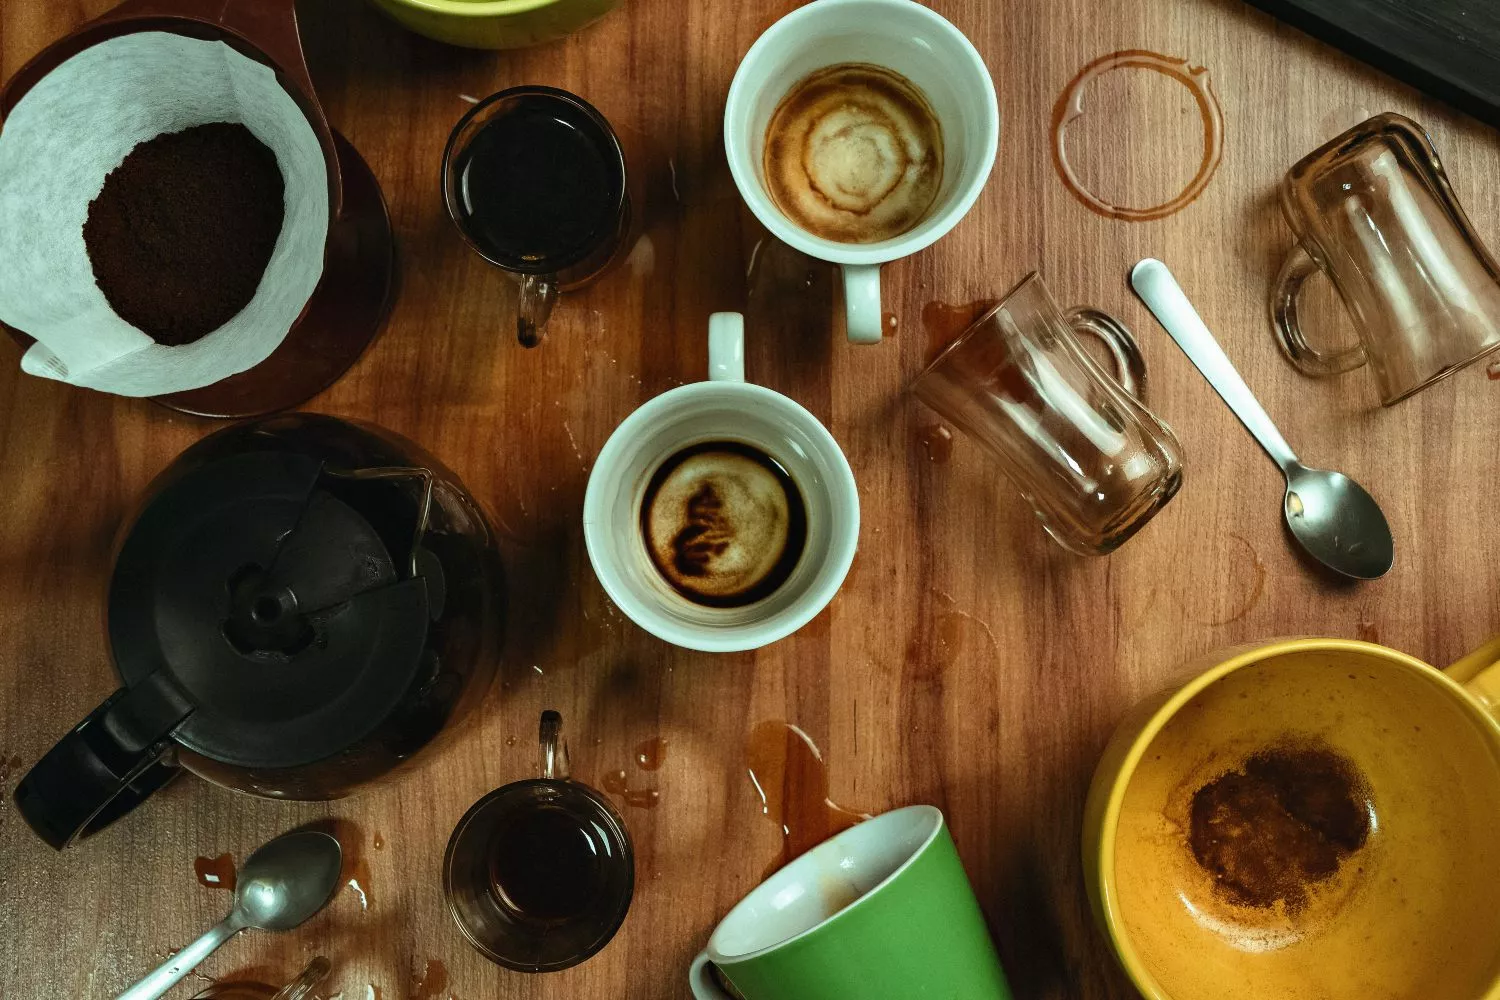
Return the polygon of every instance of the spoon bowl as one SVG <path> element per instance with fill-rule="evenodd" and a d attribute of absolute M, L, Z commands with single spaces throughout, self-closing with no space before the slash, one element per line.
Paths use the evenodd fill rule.
<path fill-rule="evenodd" d="M 1330 570 L 1348 577 L 1364 580 L 1379 578 L 1391 568 L 1394 555 L 1394 542 L 1387 520 L 1373 497 L 1355 481 L 1340 473 L 1307 467 L 1294 462 L 1287 470 L 1287 488 L 1283 508 L 1287 526 L 1307 553 Z"/>
<path fill-rule="evenodd" d="M 291 929 L 304 922 L 323 908 L 339 888 L 342 863 L 342 851 L 339 842 L 329 834 L 313 831 L 302 831 L 276 838 L 251 854 L 238 874 L 234 900 L 234 911 L 242 915 L 244 927 L 275 931 Z"/>

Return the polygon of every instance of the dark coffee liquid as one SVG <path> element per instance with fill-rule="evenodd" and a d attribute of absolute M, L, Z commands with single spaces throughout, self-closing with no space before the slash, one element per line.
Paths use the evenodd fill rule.
<path fill-rule="evenodd" d="M 765 598 L 786 582 L 798 564 L 806 544 L 807 522 L 804 500 L 794 480 L 782 465 L 761 450 L 741 442 L 715 441 L 693 445 L 672 455 L 655 471 L 646 489 L 641 508 L 641 532 L 653 564 L 664 580 L 691 602 L 710 607 L 740 607 Z"/>
<path fill-rule="evenodd" d="M 597 830 L 566 810 L 551 806 L 523 809 L 506 819 L 503 826 L 496 832 L 491 863 L 491 880 L 503 905 L 519 918 L 536 921 L 563 921 L 579 917 L 597 905 L 605 889 L 604 857 L 609 853 L 607 845 L 602 845 Z"/>
<path fill-rule="evenodd" d="M 538 95 L 524 98 L 482 127 L 455 156 L 457 220 L 486 256 L 506 267 L 532 273 L 550 273 L 583 260 L 615 231 L 623 180 L 619 156 L 612 138 L 586 112 L 559 98 Z"/>

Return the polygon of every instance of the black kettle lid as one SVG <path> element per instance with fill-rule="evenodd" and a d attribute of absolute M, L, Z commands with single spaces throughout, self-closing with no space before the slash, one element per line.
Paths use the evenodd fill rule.
<path fill-rule="evenodd" d="M 146 505 L 119 550 L 108 594 L 108 628 L 112 650 L 126 688 L 166 688 L 185 714 L 171 733 L 183 747 L 227 764 L 253 768 L 292 768 L 326 758 L 360 743 L 402 702 L 421 670 L 430 622 L 429 579 L 416 571 L 415 541 L 395 552 L 389 511 L 369 510 L 348 471 L 330 467 L 316 452 L 268 448 L 221 454 L 170 480 Z M 414 510 L 404 519 L 409 533 L 418 515 Z"/>

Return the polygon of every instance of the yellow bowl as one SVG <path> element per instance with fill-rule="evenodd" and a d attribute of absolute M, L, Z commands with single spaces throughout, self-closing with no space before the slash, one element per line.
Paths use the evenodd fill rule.
<path fill-rule="evenodd" d="M 466 47 L 492 49 L 518 48 L 552 41 L 578 30 L 612 10 L 621 0 L 372 0 L 376 6 L 407 28 L 439 41 Z"/>
<path fill-rule="evenodd" d="M 1240 648 L 1200 660 L 1190 681 L 1135 706 L 1115 732 L 1096 772 L 1086 804 L 1083 849 L 1088 893 L 1098 921 L 1138 991 L 1156 1000 L 1500 1000 L 1500 908 L 1496 904 L 1500 845 L 1500 638 L 1444 671 L 1377 644 L 1335 639 L 1296 639 Z M 1277 799 L 1264 784 L 1271 753 L 1281 767 L 1334 760 L 1350 794 L 1308 798 L 1311 771 L 1289 772 L 1297 790 Z M 1361 829 L 1346 841 L 1314 821 L 1304 826 L 1309 801 L 1336 806 Z M 1255 880 L 1274 873 L 1270 889 Z"/>

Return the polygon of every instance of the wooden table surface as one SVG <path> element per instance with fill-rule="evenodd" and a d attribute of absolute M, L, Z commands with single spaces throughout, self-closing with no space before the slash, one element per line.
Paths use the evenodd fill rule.
<path fill-rule="evenodd" d="M 1278 354 L 1265 319 L 1265 294 L 1290 237 L 1272 198 L 1279 175 L 1303 153 L 1373 113 L 1396 109 L 1425 123 L 1476 226 L 1493 238 L 1500 230 L 1500 140 L 1495 133 L 1233 0 L 934 0 L 987 57 L 1005 117 L 1000 158 L 972 215 L 937 246 L 885 269 L 885 302 L 898 327 L 880 347 L 843 343 L 832 270 L 769 239 L 738 200 L 721 150 L 720 115 L 738 57 L 793 0 L 636 0 L 566 42 L 514 54 L 454 50 L 406 33 L 358 0 L 318 0 L 302 5 L 308 58 L 329 117 L 368 158 L 389 199 L 400 250 L 401 294 L 383 336 L 311 409 L 380 423 L 420 441 L 458 471 L 502 526 L 509 576 L 508 649 L 478 730 L 402 779 L 334 804 L 293 804 L 244 798 L 188 777 L 95 839 L 56 855 L 0 804 L 0 997 L 110 997 L 223 914 L 228 897 L 194 881 L 195 856 L 245 853 L 280 831 L 323 816 L 346 819 L 367 908 L 352 889 L 296 934 L 242 936 L 203 966 L 206 976 L 289 975 L 318 951 L 336 960 L 330 991 L 350 1000 L 615 997 L 630 1000 L 686 998 L 685 969 L 719 917 L 756 883 L 783 845 L 747 777 L 746 736 L 760 722 L 793 722 L 823 751 L 831 800 L 865 812 L 925 801 L 943 807 L 1020 999 L 1131 996 L 1087 912 L 1077 846 L 1084 790 L 1103 741 L 1124 710 L 1200 651 L 1295 632 L 1371 638 L 1442 664 L 1500 627 L 1499 389 L 1479 366 L 1386 411 L 1367 372 L 1319 382 L 1300 377 Z M 854 571 L 830 609 L 793 637 L 755 654 L 712 656 L 673 649 L 639 631 L 610 606 L 587 564 L 578 517 L 589 466 L 613 427 L 646 398 L 705 373 L 707 314 L 728 308 L 747 313 L 749 376 L 808 405 L 843 444 L 860 485 L 864 524 Z M 1000 294 L 1038 267 L 1062 300 L 1110 309 L 1139 331 L 1151 372 L 1151 404 L 1180 434 L 1188 457 L 1184 490 L 1141 535 L 1109 558 L 1078 559 L 1050 543 L 995 465 L 968 439 L 947 442 L 903 388 L 967 304 Z M 110 539 L 148 480 L 216 424 L 22 375 L 8 347 L 0 389 L 0 781 L 6 795 L 27 767 L 116 685 L 99 622 Z M 625 138 L 644 189 L 645 232 L 620 271 L 560 304 L 545 345 L 529 353 L 513 343 L 514 287 L 465 248 L 440 206 L 437 171 L 446 134 L 473 98 L 519 83 L 557 84 L 594 101 Z M 479 795 L 531 772 L 537 711 L 550 706 L 567 718 L 576 775 L 597 784 L 621 768 L 632 790 L 659 792 L 656 809 L 621 805 L 635 844 L 639 878 L 632 911 L 614 943 L 580 968 L 543 978 L 501 971 L 470 950 L 444 911 L 438 866 L 451 826 Z M 1199 201 L 1160 222 L 1128 223 L 1094 215 L 1064 190 L 1048 157 L 1052 103 L 1080 66 L 1110 51 L 1138 46 L 1207 66 L 1227 122 L 1223 164 Z M 1349 472 L 1382 500 L 1397 538 L 1396 568 L 1380 582 L 1341 587 L 1312 574 L 1291 552 L 1279 521 L 1280 476 L 1126 288 L 1127 269 L 1146 254 L 1167 260 L 1289 439 L 1309 461 Z M 1186 93 L 1158 74 L 1123 72 L 1102 80 L 1073 155 L 1090 183 L 1138 203 L 1172 193 L 1198 163 L 1197 117 Z M 0 0 L 0 78 L 80 22 L 107 9 L 110 0 Z M 1348 337 L 1325 286 L 1308 309 L 1315 323 Z M 658 736 L 667 742 L 659 771 L 634 767 L 634 747 Z"/>

